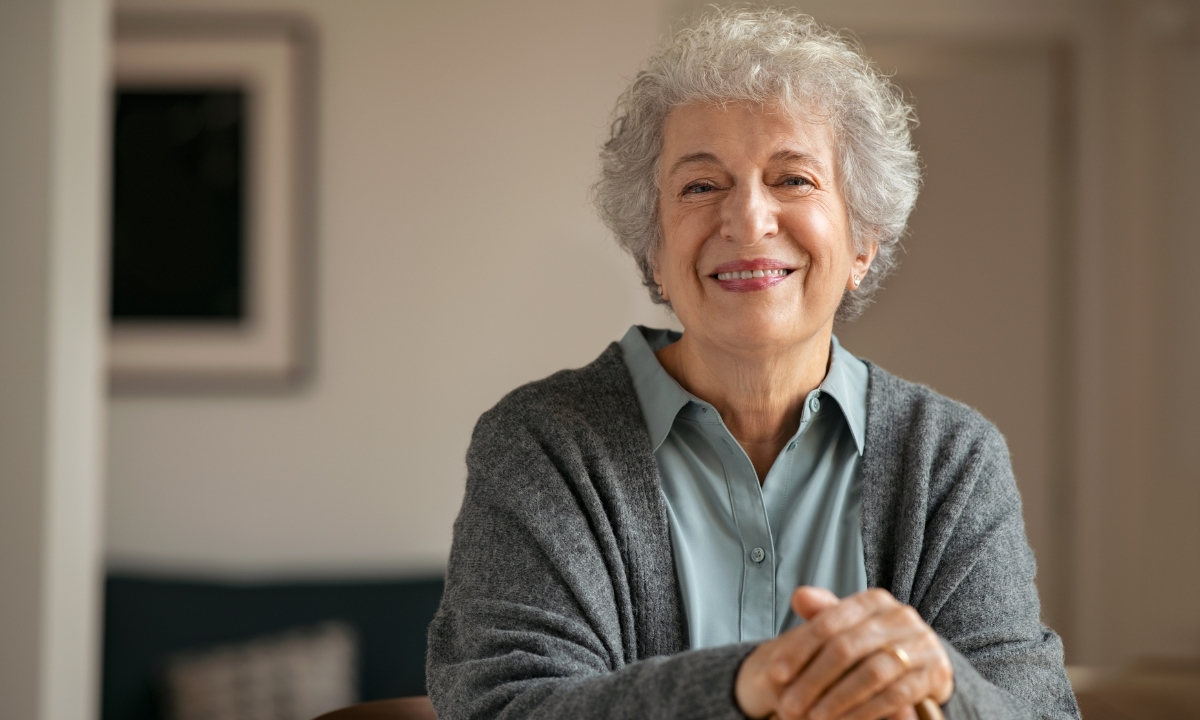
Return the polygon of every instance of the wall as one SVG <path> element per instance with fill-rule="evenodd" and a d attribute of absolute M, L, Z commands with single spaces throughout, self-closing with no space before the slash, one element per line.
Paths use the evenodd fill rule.
<path fill-rule="evenodd" d="M 0 564 L 7 576 L 0 588 L 0 627 L 6 639 L 0 658 L 0 692 L 6 699 L 6 711 L 14 717 L 35 717 L 37 710 L 37 663 L 41 617 L 42 537 L 44 458 L 41 451 L 45 409 L 42 398 L 46 344 L 44 288 L 48 223 L 48 139 L 51 10 L 35 2 L 4 5 L 0 21 L 0 92 L 6 101 L 0 104 L 0 156 L 9 161 L 1 165 L 0 220 L 5 242 L 0 243 L 0 333 L 3 340 L 3 363 L 0 367 L 0 409 L 0 468 Z"/>
<path fill-rule="evenodd" d="M 464 481 L 463 457 L 475 419 L 510 389 L 564 367 L 584 365 L 635 321 L 663 325 L 664 317 L 645 298 L 631 261 L 617 250 L 591 211 L 587 196 L 612 102 L 660 33 L 657 5 L 635 0 L 605 3 L 423 3 L 161 1 L 118 4 L 120 9 L 264 9 L 300 12 L 312 21 L 319 42 L 316 375 L 296 392 L 275 396 L 115 396 L 110 403 L 108 550 L 110 566 L 207 574 L 306 575 L 437 572 L 443 567 Z"/>
<path fill-rule="evenodd" d="M 1164 486 L 1155 493 L 1157 520 L 1153 525 L 1154 539 L 1163 558 L 1160 584 L 1152 591 L 1164 599 L 1162 611 L 1168 620 L 1162 635 L 1152 640 L 1176 653 L 1194 653 L 1200 644 L 1200 628 L 1196 625 L 1194 595 L 1200 575 L 1200 523 L 1195 522 L 1195 510 L 1200 507 L 1200 419 L 1200 375 L 1200 285 L 1194 278 L 1200 266 L 1200 233 L 1195 220 L 1195 209 L 1200 206 L 1200 140 L 1195 132 L 1200 125 L 1200 89 L 1196 88 L 1200 72 L 1200 44 L 1194 35 L 1184 42 L 1174 43 L 1166 49 L 1168 109 L 1164 114 L 1172 164 L 1166 181 L 1171 190 L 1167 213 L 1169 246 L 1164 264 L 1166 284 L 1165 317 L 1169 384 L 1164 422 L 1163 440 L 1168 449 Z"/>
<path fill-rule="evenodd" d="M 1055 116 L 1058 67 L 1054 51 L 1042 44 L 911 41 L 874 42 L 868 39 L 868 51 L 883 67 L 895 69 L 895 80 L 915 99 L 920 123 L 913 133 L 924 167 L 923 188 L 910 223 L 899 272 L 885 282 L 876 304 L 856 322 L 837 330 L 846 347 L 899 375 L 923 383 L 980 411 L 1005 434 L 1022 500 L 1027 533 L 1039 564 L 1039 588 L 1049 621 L 1057 625 L 1062 589 L 1054 582 L 1059 538 L 1051 494 L 1055 450 L 1052 407 L 1063 400 L 1062 383 L 1053 374 L 1054 303 L 1059 301 L 1055 225 L 1056 208 L 1049 191 L 1055 181 L 1057 155 L 1051 150 L 1061 139 Z"/>
<path fill-rule="evenodd" d="M 103 374 L 101 257 L 103 230 L 104 106 L 108 41 L 108 4 L 98 0 L 59 0 L 50 3 L 17 1 L 0 4 L 0 572 L 0 717 L 47 720 L 85 720 L 95 715 L 98 684 L 98 637 Z"/>
<path fill-rule="evenodd" d="M 1195 655 L 1200 649 L 1200 622 L 1193 600 L 1200 591 L 1200 537 L 1193 518 L 1200 496 L 1200 468 L 1196 464 L 1194 407 L 1200 399 L 1194 380 L 1200 300 L 1187 277 L 1196 268 L 1197 225 L 1190 219 L 1199 187 L 1193 167 L 1200 150 L 1194 126 L 1200 89 L 1196 82 L 1199 10 L 1191 4 L 1115 2 L 1098 5 L 1101 11 L 1088 18 L 1081 50 L 1082 86 L 1080 189 L 1080 253 L 1078 311 L 1077 471 L 1074 477 L 1075 573 L 1078 651 L 1086 656 Z"/>

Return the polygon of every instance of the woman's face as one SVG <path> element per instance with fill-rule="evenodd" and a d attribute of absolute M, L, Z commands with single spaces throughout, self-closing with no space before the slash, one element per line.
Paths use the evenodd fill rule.
<path fill-rule="evenodd" d="M 779 351 L 820 340 L 832 330 L 833 318 L 845 290 L 854 286 L 853 275 L 864 276 L 876 249 L 859 256 L 851 239 L 847 208 L 839 188 L 837 157 L 829 124 L 796 118 L 775 108 L 731 103 L 724 105 L 696 104 L 674 109 L 666 119 L 660 169 L 660 212 L 663 242 L 655 263 L 655 277 L 684 327 L 693 338 L 734 350 Z"/>

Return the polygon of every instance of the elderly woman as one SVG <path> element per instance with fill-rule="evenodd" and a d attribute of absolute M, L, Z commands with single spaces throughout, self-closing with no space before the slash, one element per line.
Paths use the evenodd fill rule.
<path fill-rule="evenodd" d="M 683 334 L 635 327 L 591 364 L 518 388 L 479 420 L 467 457 L 468 479 L 441 606 L 429 633 L 428 688 L 441 718 L 905 718 L 921 700 L 934 699 L 949 718 L 1078 717 L 1057 636 L 1040 623 L 1033 565 L 1004 439 L 976 412 L 854 357 L 832 335 L 835 322 L 856 318 L 891 267 L 919 186 L 918 160 L 910 139 L 911 108 L 850 40 L 795 12 L 773 10 L 717 13 L 677 33 L 621 97 L 595 193 L 600 214 L 638 263 L 653 300 L 668 304 L 684 328 Z"/>

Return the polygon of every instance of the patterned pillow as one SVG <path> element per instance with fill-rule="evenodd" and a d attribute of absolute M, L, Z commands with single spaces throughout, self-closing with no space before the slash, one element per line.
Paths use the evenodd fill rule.
<path fill-rule="evenodd" d="M 310 628 L 302 628 L 236 645 L 222 646 L 199 652 L 179 654 L 168 661 L 165 673 L 167 716 L 170 720 L 309 720 L 325 712 L 352 704 L 357 701 L 357 638 L 352 628 L 341 622 L 329 622 Z"/>

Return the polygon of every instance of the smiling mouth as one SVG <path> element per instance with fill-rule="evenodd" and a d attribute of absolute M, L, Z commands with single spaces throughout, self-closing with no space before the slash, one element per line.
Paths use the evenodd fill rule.
<path fill-rule="evenodd" d="M 793 271 L 782 267 L 777 269 L 760 269 L 735 271 L 718 273 L 712 276 L 718 281 L 745 280 L 768 277 L 785 277 Z"/>

